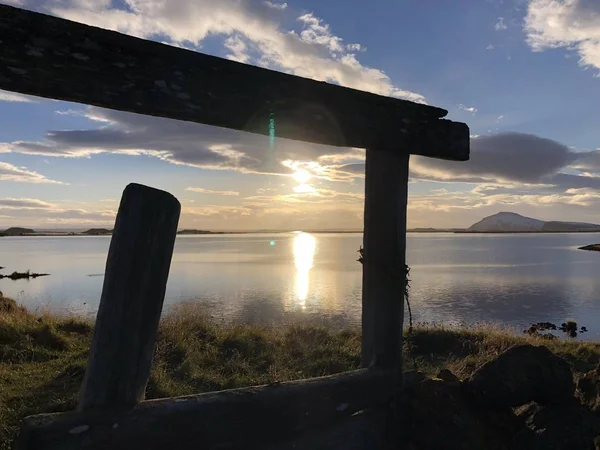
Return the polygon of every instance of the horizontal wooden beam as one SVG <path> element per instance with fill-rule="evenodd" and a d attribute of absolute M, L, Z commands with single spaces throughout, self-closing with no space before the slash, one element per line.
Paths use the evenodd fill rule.
<path fill-rule="evenodd" d="M 261 134 L 327 145 L 366 148 L 406 149 L 406 145 L 396 145 L 398 141 L 409 139 L 414 145 L 410 153 L 459 160 L 468 159 L 468 128 L 463 124 L 437 121 L 448 113 L 443 109 L 382 96 L 290 75 L 133 37 L 127 35 L 5 5 L 0 6 L 0 89 L 113 109 L 200 123 Z"/>
<path fill-rule="evenodd" d="M 118 412 L 102 412 L 94 411 L 36 415 L 24 419 L 18 448 L 34 450 L 107 449 L 209 449 L 214 448 L 247 449 L 289 438 L 293 434 L 336 422 L 364 409 L 383 405 L 393 396 L 394 376 L 391 371 L 360 370 L 337 375 L 265 386 L 240 389 L 190 396 L 141 402 L 134 410 Z"/>

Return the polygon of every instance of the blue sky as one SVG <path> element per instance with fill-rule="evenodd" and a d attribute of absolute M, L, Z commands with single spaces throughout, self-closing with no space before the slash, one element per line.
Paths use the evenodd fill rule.
<path fill-rule="evenodd" d="M 472 161 L 459 163 L 412 157 L 408 226 L 462 227 L 498 211 L 512 211 L 549 220 L 577 220 L 600 223 L 600 106 L 600 2 L 593 0 L 564 0 L 350 1 L 178 0 L 4 0 L 5 3 L 268 68 L 446 108 L 451 119 L 468 123 L 472 134 Z M 184 208 L 180 226 L 209 229 L 320 228 L 361 228 L 363 196 L 363 150 L 331 148 L 278 140 L 272 162 L 267 139 L 214 128 L 41 99 L 0 91 L 0 228 L 19 225 L 41 228 L 111 226 L 125 184 L 135 181 L 168 190 L 179 198 Z"/>

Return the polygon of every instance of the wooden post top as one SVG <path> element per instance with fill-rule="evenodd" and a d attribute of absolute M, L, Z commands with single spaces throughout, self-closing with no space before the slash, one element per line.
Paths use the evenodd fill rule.
<path fill-rule="evenodd" d="M 266 135 L 334 146 L 381 149 L 453 160 L 467 160 L 469 156 L 469 129 L 465 124 L 443 120 L 448 112 L 439 108 L 382 96 L 261 68 L 129 36 L 119 33 L 5 5 L 0 5 L 0 89 L 44 97 L 142 114 L 200 123 Z"/>

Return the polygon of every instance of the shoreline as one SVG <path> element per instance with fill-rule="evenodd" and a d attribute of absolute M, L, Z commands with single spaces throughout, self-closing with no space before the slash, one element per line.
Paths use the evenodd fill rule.
<path fill-rule="evenodd" d="M 452 234 L 593 234 L 595 233 L 600 234 L 600 230 L 572 231 L 469 231 L 447 230 L 412 230 L 408 229 L 406 233 L 423 234 L 441 234 L 445 233 Z M 176 236 L 204 236 L 221 235 L 276 234 L 285 234 L 301 232 L 311 234 L 363 234 L 362 230 L 357 231 L 321 230 L 314 231 L 312 230 L 295 230 L 291 231 L 234 231 L 212 232 L 200 232 L 196 233 L 188 232 L 178 232 Z M 36 233 L 34 234 L 2 235 L 0 233 L 0 238 L 18 238 L 27 237 L 31 238 L 40 237 L 101 237 L 112 236 L 112 233 L 93 234 L 77 233 Z"/>

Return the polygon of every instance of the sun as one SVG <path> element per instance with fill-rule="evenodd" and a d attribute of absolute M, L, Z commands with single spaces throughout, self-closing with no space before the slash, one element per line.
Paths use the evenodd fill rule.
<path fill-rule="evenodd" d="M 295 173 L 292 174 L 292 177 L 298 182 L 304 184 L 308 182 L 312 177 L 312 175 L 307 171 L 303 169 L 297 169 Z"/>

